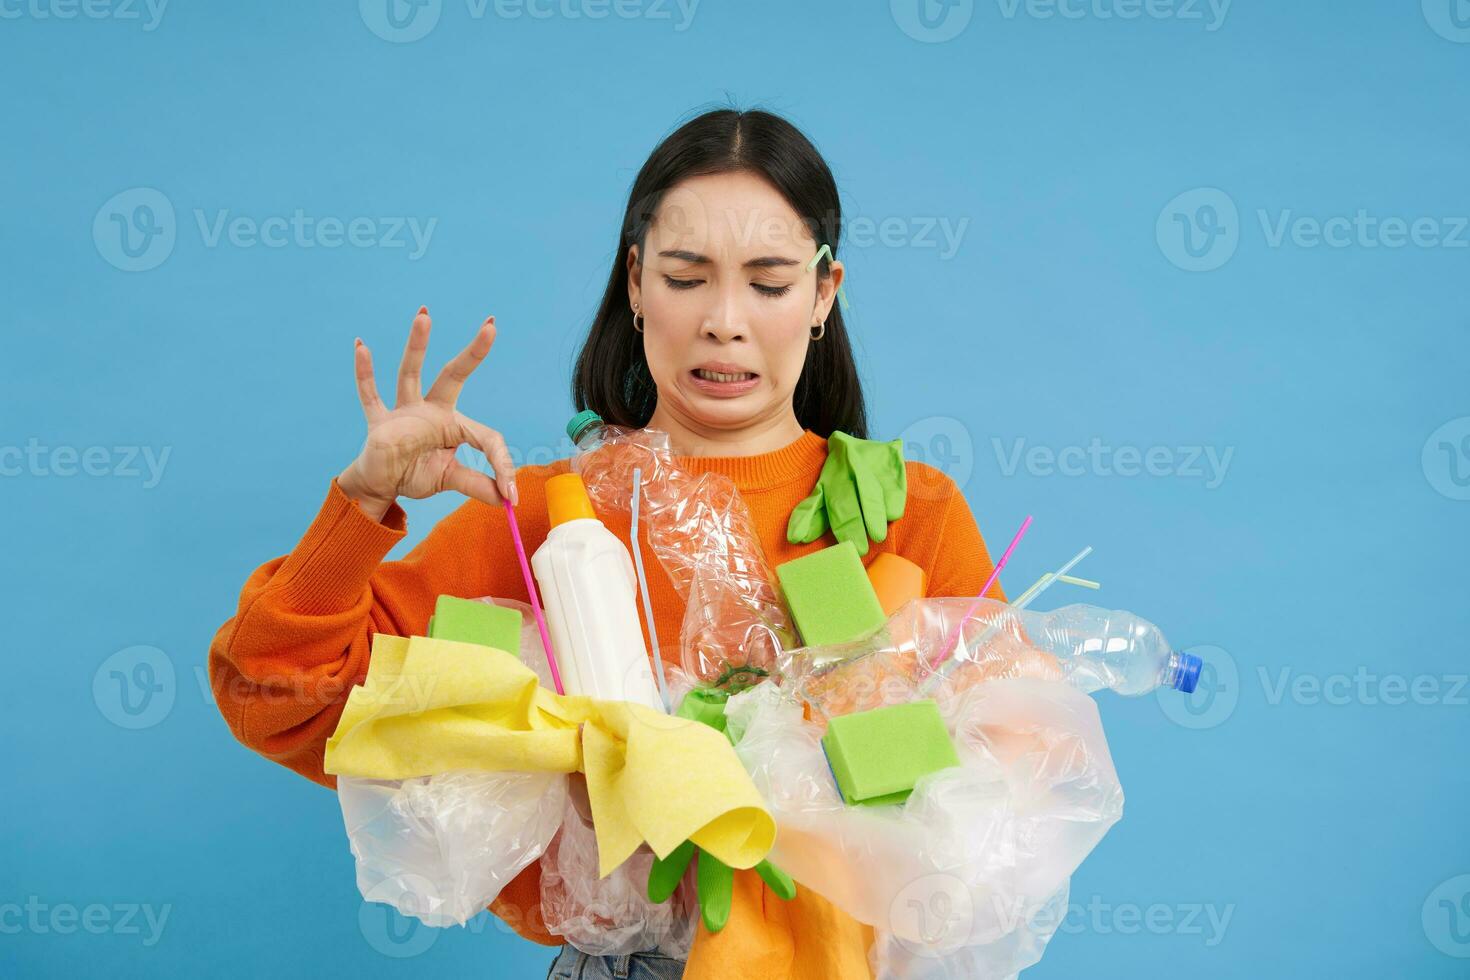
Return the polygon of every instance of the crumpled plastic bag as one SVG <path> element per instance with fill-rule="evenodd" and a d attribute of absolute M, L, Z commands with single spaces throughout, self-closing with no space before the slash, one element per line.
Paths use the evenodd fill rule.
<path fill-rule="evenodd" d="M 739 755 L 777 820 L 778 834 L 768 859 L 879 934 L 871 955 L 882 976 L 1008 976 L 1035 962 L 1061 918 L 1034 915 L 1064 894 L 1071 874 L 1122 813 L 1123 796 L 1093 699 L 1060 681 L 1015 677 L 989 680 L 942 698 L 939 707 L 962 764 L 921 778 L 905 804 L 875 807 L 843 805 L 821 748 L 822 722 L 805 720 L 800 703 L 771 683 L 732 696 L 725 713 Z"/>
<path fill-rule="evenodd" d="M 1066 915 L 1070 888 L 1064 885 L 1044 902 L 1025 907 L 1015 919 L 1022 925 L 989 944 L 965 946 L 915 944 L 888 932 L 877 932 L 868 957 L 870 969 L 879 980 L 1016 980 L 1019 971 L 1039 962 L 1056 926 L 1042 923 L 1060 923 Z M 915 915 L 928 914 L 937 918 L 964 914 L 963 898 L 951 898 L 951 891 L 938 890 L 930 898 L 930 904 L 911 907 Z"/>
<path fill-rule="evenodd" d="M 598 844 L 600 873 L 609 873 L 645 842 L 663 857 L 689 839 L 734 869 L 751 868 L 764 858 L 775 836 L 775 824 L 726 737 L 693 719 L 670 716 L 637 703 L 558 694 L 540 687 L 533 671 L 507 651 L 442 638 L 406 637 L 376 634 L 366 678 L 350 691 L 336 729 L 328 739 L 323 759 L 324 772 L 369 779 L 402 780 L 456 771 L 585 773 Z"/>
<path fill-rule="evenodd" d="M 356 861 L 358 888 L 365 898 L 394 906 L 400 913 L 436 927 L 463 924 L 486 908 L 515 876 L 543 853 L 562 821 L 567 795 L 567 776 L 562 773 L 498 773 L 452 772 L 400 781 L 339 777 L 337 790 L 351 849 Z"/>
<path fill-rule="evenodd" d="M 586 771 L 580 799 L 599 815 L 596 828 L 578 822 L 557 866 L 573 893 L 559 915 L 585 947 L 595 944 L 589 933 L 576 933 L 578 916 L 598 921 L 595 903 L 616 900 L 634 904 L 603 950 L 626 940 L 632 953 L 658 945 L 687 951 L 691 936 L 678 940 L 668 904 L 653 908 L 631 890 L 644 889 L 655 846 L 670 850 L 690 838 L 736 867 L 750 867 L 763 857 L 776 830 L 725 737 L 689 719 L 674 718 L 634 705 L 555 695 L 538 685 L 526 663 L 546 667 L 524 603 L 486 599 L 522 611 L 522 655 L 441 639 L 377 635 L 367 678 L 353 691 L 324 757 L 324 769 L 338 776 L 339 799 L 364 898 L 389 904 L 433 926 L 460 925 L 486 907 L 516 874 L 544 853 L 563 821 L 569 772 Z M 616 880 L 599 884 L 597 872 L 613 873 L 624 860 L 638 860 Z M 693 681 L 676 669 L 670 681 L 681 691 Z M 646 920 L 643 940 L 632 926 L 638 915 Z"/>
<path fill-rule="evenodd" d="M 479 773 L 459 772 L 400 781 L 338 777 L 338 796 L 356 865 L 358 887 L 365 898 L 394 906 L 400 914 L 440 927 L 464 923 L 486 908 L 518 873 L 543 853 L 559 826 L 561 802 L 567 795 L 564 773 Z M 483 596 L 478 601 L 514 609 L 522 613 L 521 657 L 549 689 L 553 686 L 531 607 L 520 600 Z"/>
<path fill-rule="evenodd" d="M 599 879 L 595 833 L 577 810 L 568 793 L 561 829 L 541 858 L 541 908 L 547 931 L 563 936 L 572 946 L 591 956 L 621 955 L 654 950 L 678 959 L 687 959 L 695 931 L 695 898 L 687 877 L 667 902 L 654 903 L 647 896 L 647 880 L 655 856 L 645 844 L 607 877 Z"/>

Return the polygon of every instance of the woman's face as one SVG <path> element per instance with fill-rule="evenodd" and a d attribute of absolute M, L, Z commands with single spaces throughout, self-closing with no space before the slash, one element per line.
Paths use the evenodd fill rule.
<path fill-rule="evenodd" d="M 657 415 L 668 414 L 692 430 L 735 430 L 763 422 L 794 421 L 793 394 L 805 360 L 813 327 L 826 319 L 843 273 L 841 263 L 832 263 L 832 276 L 821 282 L 807 266 L 819 248 L 805 223 L 772 186 L 756 174 L 737 172 L 691 178 L 671 188 L 663 198 L 646 235 L 644 252 L 633 246 L 628 259 L 630 301 L 640 309 L 645 353 L 658 393 Z"/>

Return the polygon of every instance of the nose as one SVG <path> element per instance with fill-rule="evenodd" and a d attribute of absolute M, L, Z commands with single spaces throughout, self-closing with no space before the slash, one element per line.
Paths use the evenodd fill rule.
<path fill-rule="evenodd" d="M 720 343 L 730 342 L 744 339 L 744 334 L 739 328 L 731 326 L 724 320 L 707 320 L 704 326 L 703 335 Z"/>
<path fill-rule="evenodd" d="M 707 314 L 702 327 L 702 335 L 720 343 L 745 339 L 746 328 L 738 299 L 732 296 L 722 294 L 715 308 Z"/>

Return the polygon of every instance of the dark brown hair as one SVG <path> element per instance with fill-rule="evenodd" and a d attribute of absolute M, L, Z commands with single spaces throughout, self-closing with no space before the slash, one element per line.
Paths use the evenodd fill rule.
<path fill-rule="evenodd" d="M 666 192 L 686 178 L 737 171 L 748 171 L 768 180 L 795 210 L 819 245 L 827 244 L 835 257 L 842 228 L 838 189 L 828 167 L 812 143 L 788 121 L 767 111 L 724 108 L 699 114 L 661 141 L 641 168 L 631 189 L 608 285 L 575 365 L 571 393 L 576 410 L 591 408 L 611 424 L 643 428 L 649 422 L 657 400 L 657 390 L 647 364 L 640 332 L 635 331 L 627 287 L 627 255 L 634 243 L 643 255 L 647 230 Z M 839 303 L 833 303 L 823 338 L 812 343 L 793 395 L 793 406 L 799 424 L 825 437 L 838 430 L 867 439 L 867 419 L 863 394 Z M 817 269 L 820 279 L 830 276 L 830 258 L 824 256 Z"/>

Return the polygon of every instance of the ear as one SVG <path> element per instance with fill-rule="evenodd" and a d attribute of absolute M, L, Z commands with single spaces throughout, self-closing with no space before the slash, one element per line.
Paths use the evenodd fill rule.
<path fill-rule="evenodd" d="M 816 302 L 813 314 L 814 320 L 826 321 L 837 295 L 837 290 L 845 278 L 845 268 L 840 261 L 832 261 L 830 265 L 830 275 L 824 279 L 818 279 Z"/>
<path fill-rule="evenodd" d="M 636 242 L 628 247 L 628 262 L 625 263 L 628 268 L 628 301 L 636 306 L 642 306 L 642 264 L 638 258 L 638 246 Z"/>
<path fill-rule="evenodd" d="M 641 305 L 641 263 L 638 251 L 638 244 L 633 244 L 629 249 L 626 264 L 628 278 L 627 287 L 630 302 L 635 305 Z"/>

